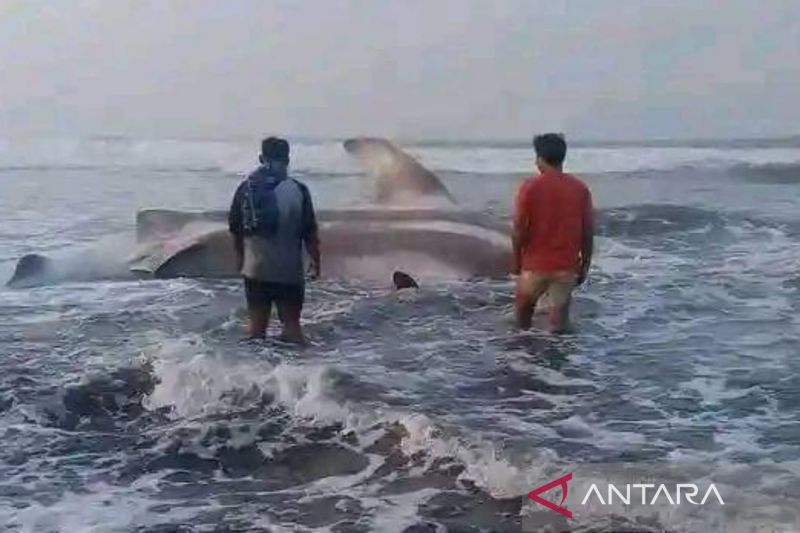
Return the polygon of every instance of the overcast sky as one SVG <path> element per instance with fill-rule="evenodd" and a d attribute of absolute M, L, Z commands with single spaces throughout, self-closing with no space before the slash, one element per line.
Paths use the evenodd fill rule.
<path fill-rule="evenodd" d="M 206 137 L 252 136 L 265 132 L 327 136 L 366 134 L 434 138 L 529 138 L 532 131 L 559 130 L 575 137 L 604 139 L 771 136 L 800 133 L 800 0 L 519 0 L 52 0 L 0 0 L 0 134 L 33 133 Z"/>

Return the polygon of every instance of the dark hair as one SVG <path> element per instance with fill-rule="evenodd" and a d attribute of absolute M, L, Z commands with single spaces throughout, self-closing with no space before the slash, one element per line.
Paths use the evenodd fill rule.
<path fill-rule="evenodd" d="M 565 160 L 567 149 L 567 145 L 563 135 L 554 133 L 548 133 L 535 136 L 533 140 L 533 145 L 537 156 L 550 165 L 555 166 L 561 166 Z"/>
<path fill-rule="evenodd" d="M 395 271 L 393 274 L 393 282 L 397 290 L 409 288 L 419 288 L 417 282 L 409 275 L 401 271 Z"/>
<path fill-rule="evenodd" d="M 269 161 L 276 161 L 288 163 L 290 150 L 289 144 L 285 139 L 274 137 L 268 137 L 261 142 L 261 154 L 263 159 Z"/>

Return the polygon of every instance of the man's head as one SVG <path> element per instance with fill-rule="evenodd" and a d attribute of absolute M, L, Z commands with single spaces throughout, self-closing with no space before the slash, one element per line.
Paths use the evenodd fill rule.
<path fill-rule="evenodd" d="M 411 288 L 419 288 L 417 282 L 409 275 L 401 271 L 395 271 L 393 274 L 393 283 L 396 290 L 399 290 Z"/>
<path fill-rule="evenodd" d="M 289 159 L 290 149 L 289 144 L 285 139 L 274 137 L 268 137 L 261 142 L 261 154 L 259 158 L 262 163 L 266 164 L 272 162 L 282 163 L 286 165 L 289 163 Z"/>
<path fill-rule="evenodd" d="M 533 144 L 537 158 L 536 162 L 537 166 L 541 172 L 556 170 L 561 170 L 566 156 L 567 148 L 566 142 L 563 135 L 554 133 L 547 133 L 533 137 Z"/>

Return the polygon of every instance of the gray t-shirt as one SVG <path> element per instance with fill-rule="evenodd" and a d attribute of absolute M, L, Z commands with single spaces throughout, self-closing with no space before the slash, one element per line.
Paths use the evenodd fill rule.
<path fill-rule="evenodd" d="M 276 232 L 269 237 L 243 234 L 241 220 L 242 202 L 246 201 L 247 181 L 243 182 L 237 191 L 231 208 L 230 225 L 231 232 L 243 239 L 244 260 L 241 273 L 244 277 L 258 281 L 296 285 L 304 283 L 303 241 L 317 231 L 314 209 L 307 187 L 298 181 L 286 176 L 274 187 L 275 201 L 278 213 Z"/>

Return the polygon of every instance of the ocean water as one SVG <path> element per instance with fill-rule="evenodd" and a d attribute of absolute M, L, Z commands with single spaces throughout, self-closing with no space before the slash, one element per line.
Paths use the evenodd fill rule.
<path fill-rule="evenodd" d="M 0 529 L 11 532 L 392 531 L 524 531 L 531 489 L 584 464 L 705 465 L 721 476 L 743 465 L 782 473 L 726 488 L 759 505 L 607 516 L 571 521 L 569 530 L 584 531 L 620 524 L 640 530 L 709 531 L 797 531 L 800 469 L 800 147 L 738 146 L 594 146 L 571 149 L 567 169 L 582 176 L 593 191 L 599 220 L 597 255 L 589 283 L 578 291 L 574 307 L 577 333 L 563 337 L 515 332 L 511 325 L 512 283 L 507 279 L 429 284 L 416 293 L 395 294 L 385 285 L 323 280 L 310 286 L 304 317 L 312 347 L 300 351 L 276 342 L 243 342 L 243 295 L 238 282 L 215 280 L 83 281 L 26 289 L 0 288 Z M 33 251 L 67 259 L 83 249 L 110 260 L 128 252 L 137 209 L 225 209 L 242 173 L 255 161 L 255 141 L 0 140 L 0 280 L 7 280 L 18 257 Z M 507 218 L 513 191 L 532 166 L 527 147 L 422 145 L 407 149 L 438 174 L 464 208 Z M 297 143 L 293 156 L 293 173 L 309 185 L 318 207 L 337 207 L 365 202 L 372 188 L 336 142 Z"/>

